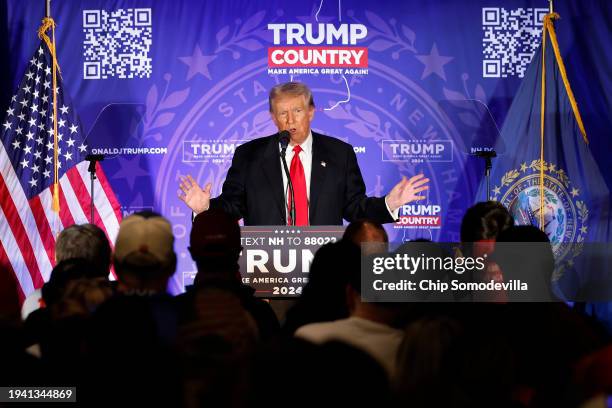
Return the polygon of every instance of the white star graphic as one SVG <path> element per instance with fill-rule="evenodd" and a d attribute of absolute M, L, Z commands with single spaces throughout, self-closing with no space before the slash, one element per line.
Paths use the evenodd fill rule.
<path fill-rule="evenodd" d="M 39 61 L 39 62 L 36 63 L 36 65 L 37 69 L 41 69 L 43 67 L 43 63 Z"/>
<path fill-rule="evenodd" d="M 67 161 L 72 159 L 72 153 L 68 152 L 64 155 L 64 156 L 66 160 Z"/>
<path fill-rule="evenodd" d="M 40 82 L 41 78 L 40 76 L 36 76 L 35 79 L 35 83 L 37 86 Z"/>
<path fill-rule="evenodd" d="M 26 86 L 22 88 L 25 92 L 25 94 L 27 94 L 31 93 L 31 91 L 30 87 Z"/>
<path fill-rule="evenodd" d="M 29 181 L 29 184 L 33 187 L 35 187 L 37 183 L 37 180 L 33 178 Z"/>
<path fill-rule="evenodd" d="M 46 117 L 47 112 L 44 110 L 43 110 L 39 112 L 41 116 L 42 117 Z"/>
<path fill-rule="evenodd" d="M 36 126 L 36 119 L 32 117 L 31 117 L 28 123 L 31 125 L 29 126 Z"/>
<path fill-rule="evenodd" d="M 7 110 L 7 112 L 8 116 L 12 116 L 14 113 L 14 109 L 10 107 Z"/>
<path fill-rule="evenodd" d="M 61 128 L 65 126 L 66 121 L 64 119 L 60 119 L 59 121 L 58 119 L 58 127 Z"/>
<path fill-rule="evenodd" d="M 77 127 L 77 126 L 73 124 L 70 126 L 70 130 L 71 134 L 74 133 L 76 133 L 78 128 Z"/>
<path fill-rule="evenodd" d="M 63 105 L 60 109 L 62 114 L 67 114 L 69 109 L 67 106 Z"/>
<path fill-rule="evenodd" d="M 43 139 L 39 134 L 39 136 L 36 140 L 37 145 L 42 145 L 43 143 Z"/>
<path fill-rule="evenodd" d="M 16 130 L 16 133 L 20 135 L 22 134 L 23 129 L 20 127 L 19 126 Z"/>
<path fill-rule="evenodd" d="M 53 160 L 52 157 L 48 156 L 43 160 L 48 164 L 51 164 Z"/>
<path fill-rule="evenodd" d="M 47 145 L 47 149 L 49 150 L 53 150 L 54 146 L 54 143 L 50 141 L 49 142 Z"/>
<path fill-rule="evenodd" d="M 39 55 L 43 55 L 44 52 L 42 46 L 41 46 L 38 51 L 38 53 Z"/>
<path fill-rule="evenodd" d="M 28 102 L 25 98 L 21 101 L 20 100 L 20 104 L 23 106 L 21 107 L 26 107 Z"/>
<path fill-rule="evenodd" d="M 63 140 L 63 134 L 59 133 L 58 134 L 58 140 L 61 140 L 59 141 Z"/>
<path fill-rule="evenodd" d="M 36 62 L 36 58 L 34 57 L 29 61 L 31 65 L 34 65 Z"/>
<path fill-rule="evenodd" d="M 17 117 L 22 121 L 25 121 L 25 115 L 24 113 L 20 113 Z"/>
<path fill-rule="evenodd" d="M 49 170 L 45 170 L 43 173 L 43 174 L 45 178 L 49 178 L 50 176 L 50 172 Z"/>
<path fill-rule="evenodd" d="M 59 168 L 63 167 L 62 166 L 62 163 L 58 161 L 57 166 Z"/>
<path fill-rule="evenodd" d="M 41 159 L 42 152 L 41 151 L 37 151 L 34 153 L 34 157 L 37 159 Z"/>
<path fill-rule="evenodd" d="M 30 131 L 29 130 L 27 134 L 26 135 L 26 136 L 28 140 L 32 140 L 34 138 L 34 134 Z"/>
<path fill-rule="evenodd" d="M 74 147 L 73 146 L 75 142 L 76 141 L 71 138 L 70 137 L 67 141 L 67 145 L 70 147 Z"/>
<path fill-rule="evenodd" d="M 53 128 L 49 128 L 47 131 L 49 135 L 49 136 L 53 136 L 54 134 L 54 130 Z"/>
<path fill-rule="evenodd" d="M 87 145 L 81 144 L 79 147 L 79 151 L 81 152 L 85 152 L 87 148 Z"/>
<path fill-rule="evenodd" d="M 31 109 L 32 113 L 38 113 L 38 106 L 35 104 L 33 104 L 30 109 Z"/>
<path fill-rule="evenodd" d="M 3 125 L 7 131 L 8 130 L 11 129 L 12 125 L 10 122 L 10 121 L 7 120 Z"/>
<path fill-rule="evenodd" d="M 46 89 L 50 87 L 50 83 L 49 81 L 45 81 L 43 84 L 44 88 Z"/>
<path fill-rule="evenodd" d="M 28 161 L 24 158 L 25 159 L 21 162 L 20 163 L 23 168 L 27 168 L 29 167 L 28 165 Z"/>
<path fill-rule="evenodd" d="M 41 100 L 45 103 L 49 102 L 48 101 L 48 97 L 47 95 L 43 95 L 41 98 Z"/>
<path fill-rule="evenodd" d="M 40 170 L 39 166 L 34 166 L 32 169 L 33 173 L 39 173 L 40 171 Z"/>
<path fill-rule="evenodd" d="M 25 146 L 24 150 L 25 154 L 30 154 L 31 152 L 32 147 L 30 146 Z"/>
<path fill-rule="evenodd" d="M 35 99 L 39 97 L 39 93 L 38 90 L 36 90 L 31 94 L 33 95 L 33 99 Z"/>
<path fill-rule="evenodd" d="M 51 73 L 51 68 L 48 66 L 47 66 L 44 71 L 45 71 L 46 76 L 47 75 L 50 75 Z"/>
<path fill-rule="evenodd" d="M 26 78 L 27 76 L 28 80 L 31 80 L 33 78 L 34 74 L 35 73 L 29 72 L 26 74 Z"/>
<path fill-rule="evenodd" d="M 42 122 L 37 126 L 41 131 L 44 130 L 44 124 Z"/>
<path fill-rule="evenodd" d="M 12 142 L 12 146 L 15 148 L 13 149 L 19 149 L 20 147 L 20 143 L 19 141 L 15 139 L 13 143 Z"/>
<path fill-rule="evenodd" d="M 61 155 L 62 151 L 62 149 L 58 144 L 58 155 Z"/>
<path fill-rule="evenodd" d="M 16 102 L 17 96 L 18 95 L 13 95 L 11 99 L 11 102 Z"/>

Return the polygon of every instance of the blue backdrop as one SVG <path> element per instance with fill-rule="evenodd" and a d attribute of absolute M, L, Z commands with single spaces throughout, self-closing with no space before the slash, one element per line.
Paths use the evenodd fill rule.
<path fill-rule="evenodd" d="M 423 172 L 433 179 L 426 203 L 402 209 L 403 224 L 386 228 L 394 241 L 423 237 L 456 242 L 462 214 L 476 200 L 485 164 L 468 153 L 494 145 L 511 103 L 540 40 L 542 16 L 547 12 L 548 1 L 504 1 L 370 2 L 360 0 L 272 1 L 105 0 L 53 1 L 52 15 L 58 25 L 56 32 L 59 61 L 65 86 L 79 114 L 91 149 L 108 156 L 102 165 L 126 213 L 151 208 L 167 216 L 174 226 L 180 273 L 174 277 L 173 290 L 182 290 L 183 273 L 195 269 L 187 253 L 190 213 L 178 198 L 177 177 L 190 173 L 201 183 L 212 182 L 214 195 L 219 192 L 235 148 L 239 143 L 276 132 L 268 113 L 267 92 L 273 84 L 294 80 L 305 82 L 313 89 L 317 106 L 313 129 L 349 141 L 355 148 L 369 194 L 383 195 L 403 176 Z M 558 1 L 554 9 L 562 16 L 556 27 L 560 47 L 591 144 L 590 149 L 609 189 L 612 184 L 610 99 L 610 1 Z M 2 72 L 0 104 L 5 109 L 38 42 L 36 31 L 44 14 L 43 0 L 9 0 L 0 4 Z M 318 72 L 280 71 L 267 56 L 275 47 L 310 47 L 367 49 L 367 65 L 359 71 Z M 320 45 L 300 33 L 310 27 L 317 29 L 338 29 Z M 500 156 L 513 154 L 498 146 Z"/>

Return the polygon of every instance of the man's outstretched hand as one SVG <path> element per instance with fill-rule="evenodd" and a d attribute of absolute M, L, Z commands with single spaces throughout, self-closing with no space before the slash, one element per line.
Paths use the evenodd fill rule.
<path fill-rule="evenodd" d="M 408 179 L 404 176 L 400 182 L 394 186 L 392 190 L 388 194 L 386 198 L 387 206 L 388 204 L 390 210 L 393 211 L 406 204 L 411 202 L 425 199 L 425 196 L 418 195 L 419 193 L 428 189 L 427 183 L 430 181 L 423 174 L 419 174 Z"/>
<path fill-rule="evenodd" d="M 198 214 L 209 209 L 210 203 L 210 199 L 211 183 L 209 183 L 202 189 L 192 177 L 190 174 L 186 177 L 180 176 L 180 184 L 179 186 L 183 193 L 184 194 L 179 194 L 179 198 L 196 214 Z"/>

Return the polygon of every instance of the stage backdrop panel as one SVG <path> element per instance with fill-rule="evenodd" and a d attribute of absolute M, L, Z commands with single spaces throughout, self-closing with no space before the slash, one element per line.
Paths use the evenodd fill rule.
<path fill-rule="evenodd" d="M 183 290 L 183 278 L 195 270 L 187 251 L 191 220 L 189 211 L 178 198 L 177 177 L 191 173 L 200 183 L 212 182 L 214 195 L 219 193 L 236 145 L 276 132 L 268 112 L 267 92 L 273 85 L 291 80 L 302 81 L 312 87 L 317 105 L 313 129 L 353 144 L 370 195 L 383 195 L 402 177 L 422 172 L 432 179 L 426 201 L 403 208 L 399 224 L 386 226 L 391 239 L 396 242 L 417 238 L 458 242 L 461 217 L 467 207 L 483 198 L 477 192 L 484 173 L 484 162 L 470 154 L 494 146 L 509 107 L 540 40 L 548 1 L 454 1 L 428 2 L 343 0 L 290 1 L 84 0 L 79 2 L 54 0 L 52 6 L 62 78 L 83 123 L 91 152 L 107 155 L 103 166 L 126 214 L 147 208 L 160 212 L 173 223 L 179 261 L 172 291 Z M 610 106 L 605 91 L 610 89 L 609 2 L 589 0 L 577 2 L 558 1 L 556 7 L 562 18 L 557 24 L 557 34 L 570 79 L 584 119 L 594 158 L 609 187 L 611 180 Z M 6 107 L 38 41 L 35 33 L 45 12 L 43 0 L 8 0 L 0 5 L 2 28 L 0 107 Z M 500 146 L 499 156 L 514 154 Z"/>

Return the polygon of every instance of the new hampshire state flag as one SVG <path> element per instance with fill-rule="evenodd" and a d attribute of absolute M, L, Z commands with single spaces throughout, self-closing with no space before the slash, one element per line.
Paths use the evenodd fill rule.
<path fill-rule="evenodd" d="M 588 129 L 584 129 L 577 104 L 574 99 L 559 50 L 553 24 L 558 15 L 549 13 L 544 20 L 543 42 L 533 59 L 514 99 L 502 128 L 498 145 L 503 144 L 505 153 L 494 159 L 491 177 L 491 198 L 500 202 L 510 210 L 517 224 L 543 226 L 552 244 L 557 264 L 554 280 L 575 269 L 574 264 L 580 261 L 585 242 L 606 242 L 608 234 L 609 191 L 589 149 L 588 138 Z M 564 282 L 562 292 L 570 297 L 574 295 L 566 292 L 579 287 L 579 276 Z M 482 182 L 478 197 L 485 196 L 486 184 Z"/>

